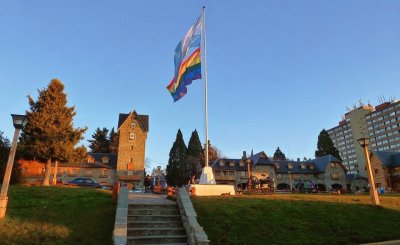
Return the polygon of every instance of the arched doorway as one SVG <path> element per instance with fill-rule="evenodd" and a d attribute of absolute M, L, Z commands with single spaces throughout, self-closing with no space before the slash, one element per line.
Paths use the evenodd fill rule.
<path fill-rule="evenodd" d="M 337 183 L 331 185 L 332 190 L 339 190 L 343 189 L 342 185 Z"/>
<path fill-rule="evenodd" d="M 323 184 L 319 184 L 317 185 L 318 191 L 326 191 L 326 186 Z"/>
<path fill-rule="evenodd" d="M 286 183 L 281 183 L 277 185 L 277 190 L 290 190 L 290 185 Z"/>

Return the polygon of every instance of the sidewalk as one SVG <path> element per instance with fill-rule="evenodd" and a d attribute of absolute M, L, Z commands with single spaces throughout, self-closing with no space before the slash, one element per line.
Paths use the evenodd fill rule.
<path fill-rule="evenodd" d="M 176 202 L 167 199 L 167 196 L 164 194 L 143 193 L 141 193 L 129 192 L 128 195 L 128 204 L 139 204 L 158 205 L 176 205 Z"/>

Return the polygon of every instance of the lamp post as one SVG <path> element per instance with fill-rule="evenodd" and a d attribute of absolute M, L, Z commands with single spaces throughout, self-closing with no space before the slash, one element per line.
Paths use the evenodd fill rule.
<path fill-rule="evenodd" d="M 378 194 L 375 187 L 374 177 L 373 177 L 371 165 L 369 155 L 368 148 L 369 142 L 369 138 L 361 138 L 357 140 L 360 145 L 360 146 L 364 148 L 364 153 L 366 161 L 367 172 L 368 174 L 368 178 L 370 185 L 370 194 L 372 202 L 374 205 L 378 206 L 380 205 L 379 198 Z"/>
<path fill-rule="evenodd" d="M 6 212 L 8 200 L 8 196 L 7 196 L 9 184 L 10 179 L 14 160 L 15 156 L 18 138 L 21 129 L 23 129 L 28 121 L 26 116 L 25 115 L 21 115 L 11 114 L 13 122 L 15 129 L 14 135 L 11 147 L 7 164 L 0 195 L 0 219 L 4 218 Z"/>

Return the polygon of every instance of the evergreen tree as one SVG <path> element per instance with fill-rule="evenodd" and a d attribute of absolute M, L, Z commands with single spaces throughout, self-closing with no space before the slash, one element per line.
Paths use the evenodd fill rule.
<path fill-rule="evenodd" d="M 318 136 L 317 149 L 315 152 L 315 157 L 321 157 L 329 154 L 335 157 L 341 161 L 342 160 L 340 157 L 338 149 L 335 147 L 328 133 L 325 129 L 323 129 Z"/>
<path fill-rule="evenodd" d="M 194 130 L 189 141 L 187 154 L 188 156 L 188 175 L 191 176 L 195 175 L 196 177 L 200 177 L 202 167 L 201 166 L 201 162 L 202 148 L 200 140 L 198 134 L 197 130 Z"/>
<path fill-rule="evenodd" d="M 183 139 L 182 132 L 181 134 L 180 128 L 177 133 L 176 139 L 170 151 L 168 164 L 166 168 L 166 174 L 167 174 L 166 178 L 169 184 L 173 186 L 180 186 L 186 184 L 190 178 L 184 173 L 187 168 L 187 148 Z"/>
<path fill-rule="evenodd" d="M 59 79 L 52 79 L 47 88 L 38 91 L 38 97 L 37 101 L 28 96 L 30 108 L 27 112 L 28 122 L 21 135 L 20 140 L 21 149 L 23 149 L 23 157 L 27 159 L 36 159 L 45 162 L 45 173 L 41 184 L 48 187 L 52 161 L 68 161 L 79 150 L 75 148 L 76 144 L 82 139 L 86 128 L 74 128 L 73 123 L 73 117 L 76 115 L 75 108 L 67 106 L 67 96 L 64 91 L 64 85 Z"/>
<path fill-rule="evenodd" d="M 118 132 L 115 132 L 114 127 L 110 130 L 109 138 L 110 144 L 110 153 L 112 153 L 117 154 L 118 152 L 118 141 L 119 137 L 118 136 Z"/>
<path fill-rule="evenodd" d="M 285 160 L 287 159 L 285 155 L 280 149 L 278 146 L 274 154 L 273 159 L 274 160 Z"/>
<path fill-rule="evenodd" d="M 4 176 L 8 160 L 10 149 L 11 144 L 9 139 L 7 137 L 3 136 L 3 132 L 0 131 L 0 183 L 2 183 Z M 19 164 L 15 162 L 13 165 L 10 181 L 11 184 L 21 183 L 22 181 L 22 176 Z"/>
<path fill-rule="evenodd" d="M 107 128 L 103 127 L 103 129 L 97 128 L 95 132 L 92 136 L 93 139 L 91 140 L 87 140 L 90 142 L 89 147 L 90 148 L 92 153 L 109 153 L 110 151 L 110 141 L 108 137 L 108 133 L 109 131 Z"/>

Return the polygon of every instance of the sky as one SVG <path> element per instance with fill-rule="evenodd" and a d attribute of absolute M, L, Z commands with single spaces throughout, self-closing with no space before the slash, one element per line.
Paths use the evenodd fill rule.
<path fill-rule="evenodd" d="M 188 29 L 201 14 L 202 6 L 206 6 L 207 56 L 209 111 L 209 139 L 227 157 L 240 158 L 243 151 L 265 152 L 272 156 L 278 145 L 288 158 L 313 158 L 319 132 L 337 125 L 344 113 L 361 99 L 365 103 L 378 104 L 378 98 L 400 98 L 400 1 L 343 0 L 331 1 L 326 0 L 248 1 L 189 1 L 185 0 L 157 1 L 49 0 L 17 1 L 0 1 L 0 130 L 11 140 L 14 131 L 10 114 L 23 114 L 28 108 L 27 94 L 37 99 L 37 90 L 45 88 L 53 78 L 58 78 L 64 83 L 69 106 L 74 106 L 77 113 L 74 119 L 75 127 L 89 127 L 82 144 L 86 145 L 97 127 L 117 127 L 119 113 L 136 112 L 149 115 L 150 129 L 146 145 L 146 155 L 150 161 L 150 168 L 158 165 L 165 166 L 178 129 L 181 129 L 187 144 L 194 128 L 198 130 L 202 143 L 204 143 L 204 119 L 203 80 L 196 80 L 188 88 L 188 94 L 175 104 L 166 88 L 172 78 L 174 69 L 173 55 L 176 46 Z"/>

